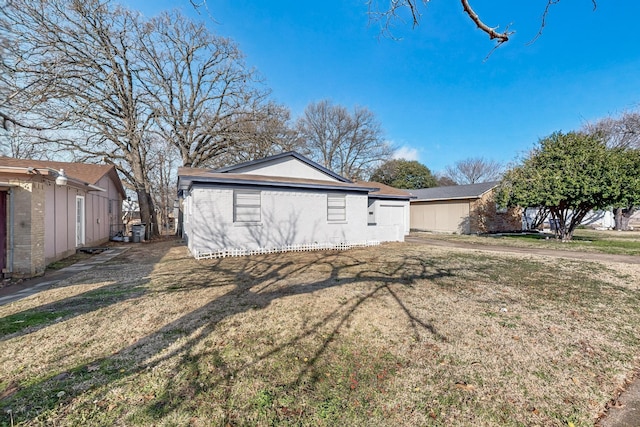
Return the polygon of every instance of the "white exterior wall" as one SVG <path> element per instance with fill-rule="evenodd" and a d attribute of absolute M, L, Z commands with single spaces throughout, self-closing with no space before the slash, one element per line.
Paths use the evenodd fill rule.
<path fill-rule="evenodd" d="M 373 218 L 375 221 L 375 225 L 368 225 L 369 235 L 369 240 L 388 241 L 404 241 L 404 236 L 410 232 L 409 201 L 387 200 L 374 199 L 370 205 L 368 211 L 373 213 Z"/>
<path fill-rule="evenodd" d="M 580 224 L 583 225 L 595 228 L 604 228 L 606 229 L 615 227 L 615 219 L 612 210 L 599 210 L 597 211 L 590 211 L 584 218 Z"/>
<path fill-rule="evenodd" d="M 327 222 L 327 192 L 321 192 L 288 190 L 261 190 L 261 221 L 257 223 L 233 223 L 233 188 L 202 188 L 194 187 L 184 201 L 184 234 L 190 251 L 195 254 L 199 252 L 234 248 L 252 250 L 263 248 L 278 248 L 286 245 L 316 243 L 355 243 L 367 241 L 370 235 L 367 224 L 367 194 L 346 193 L 346 221 L 333 223 Z"/>
<path fill-rule="evenodd" d="M 335 182 L 339 181 L 319 170 L 308 165 L 293 157 L 275 159 L 269 162 L 265 162 L 258 165 L 253 165 L 233 170 L 232 173 L 249 174 L 283 177 L 286 176 L 307 179 L 323 180 L 328 181 Z"/>
<path fill-rule="evenodd" d="M 629 225 L 634 229 L 639 228 L 640 224 L 640 209 L 632 214 L 629 221 Z"/>
<path fill-rule="evenodd" d="M 580 225 L 597 229 L 609 229 L 615 227 L 615 218 L 612 210 L 600 210 L 594 211 L 592 210 L 587 213 L 580 224 Z M 525 219 L 523 214 L 523 228 L 530 222 L 537 212 L 537 208 L 527 208 L 526 211 L 527 218 Z M 549 222 L 551 218 L 549 214 L 544 223 L 544 227 L 550 228 Z"/>

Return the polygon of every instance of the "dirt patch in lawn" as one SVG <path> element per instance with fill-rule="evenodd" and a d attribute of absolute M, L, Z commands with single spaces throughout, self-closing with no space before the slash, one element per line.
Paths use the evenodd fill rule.
<path fill-rule="evenodd" d="M 32 424 L 221 425 L 528 425 L 591 425 L 612 395 L 638 364 L 640 283 L 639 266 L 571 261 L 515 254 L 489 254 L 457 249 L 398 244 L 340 252 L 296 253 L 195 261 L 178 241 L 166 241 L 133 248 L 122 257 L 78 275 L 54 288 L 0 308 L 1 322 L 17 321 L 1 338 L 0 372 L 1 420 L 8 420 L 7 410 L 16 421 Z M 35 319 L 22 327 L 19 316 Z"/>

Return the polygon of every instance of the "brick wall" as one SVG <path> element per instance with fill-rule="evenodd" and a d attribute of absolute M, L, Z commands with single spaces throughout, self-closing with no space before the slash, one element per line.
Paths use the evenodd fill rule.
<path fill-rule="evenodd" d="M 470 203 L 470 233 L 490 233 L 512 231 L 521 230 L 522 226 L 522 213 L 520 208 L 510 208 L 505 212 L 497 211 L 493 191 L 490 191 L 481 198 Z"/>
<path fill-rule="evenodd" d="M 43 183 L 35 181 L 29 182 L 17 181 L 18 186 L 13 188 L 13 212 L 14 216 L 13 233 L 14 250 L 13 257 L 13 277 L 30 277 L 43 274 L 46 267 L 44 251 L 44 225 L 45 199 Z"/>

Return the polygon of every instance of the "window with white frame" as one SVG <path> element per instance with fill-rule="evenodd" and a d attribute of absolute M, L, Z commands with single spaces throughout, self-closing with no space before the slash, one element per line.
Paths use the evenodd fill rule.
<path fill-rule="evenodd" d="M 258 190 L 234 190 L 234 222 L 239 223 L 255 223 L 261 221 L 261 192 Z"/>
<path fill-rule="evenodd" d="M 343 194 L 331 195 L 333 194 L 327 194 L 327 218 L 328 222 L 342 222 L 346 221 L 346 196 Z"/>

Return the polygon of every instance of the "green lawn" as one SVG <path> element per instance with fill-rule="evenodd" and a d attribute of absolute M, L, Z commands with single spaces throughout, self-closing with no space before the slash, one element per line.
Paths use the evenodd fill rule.
<path fill-rule="evenodd" d="M 407 243 L 337 252 L 294 253 L 200 261 L 193 260 L 177 242 L 160 242 L 132 248 L 121 257 L 80 274 L 50 290 L 0 308 L 0 425 L 115 425 L 148 426 L 268 425 L 565 426 L 591 426 L 620 386 L 639 364 L 640 330 L 640 268 L 636 265 L 570 261 L 551 262 L 528 255 L 488 254 Z"/>

